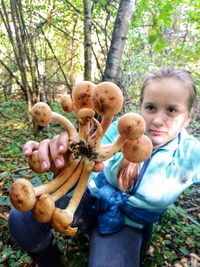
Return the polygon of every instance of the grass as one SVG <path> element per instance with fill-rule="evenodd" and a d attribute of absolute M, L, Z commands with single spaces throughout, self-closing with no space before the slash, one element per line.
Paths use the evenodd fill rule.
<path fill-rule="evenodd" d="M 0 110 L 0 267 L 6 266 L 13 267 L 27 267 L 31 266 L 31 258 L 17 246 L 9 233 L 7 222 L 9 211 L 11 207 L 8 195 L 10 186 L 14 180 L 20 177 L 25 177 L 31 180 L 34 185 L 40 184 L 51 178 L 51 174 L 38 175 L 32 172 L 27 166 L 27 161 L 22 155 L 22 147 L 24 143 L 31 139 L 39 141 L 45 138 L 50 138 L 63 130 L 60 126 L 53 124 L 49 131 L 43 129 L 39 134 L 35 135 L 31 124 L 28 120 L 27 107 L 26 103 L 21 100 L 11 100 L 1 103 Z M 200 255 L 200 242 L 199 238 L 200 234 L 199 219 L 199 194 L 200 190 L 198 186 L 193 186 L 182 195 L 177 203 L 170 208 L 159 223 L 154 225 L 153 235 L 147 255 L 143 264 L 144 267 L 169 266 L 173 266 L 185 256 L 190 261 L 190 252 Z M 54 233 L 63 256 L 62 258 L 68 267 L 82 267 L 87 266 L 89 237 L 86 232 L 79 230 L 77 235 L 73 238 L 67 238 L 54 231 Z M 195 121 L 192 125 L 191 129 L 199 136 L 200 124 Z M 58 104 L 54 102 L 53 110 L 62 113 Z M 74 120 L 74 116 L 69 119 Z"/>

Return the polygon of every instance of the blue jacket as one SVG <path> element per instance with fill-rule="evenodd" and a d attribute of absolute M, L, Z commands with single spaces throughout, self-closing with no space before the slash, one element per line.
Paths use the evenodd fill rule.
<path fill-rule="evenodd" d="M 105 162 L 103 173 L 92 173 L 88 183 L 88 187 L 92 195 L 96 197 L 96 207 L 99 212 L 98 221 L 100 233 L 111 233 L 117 231 L 122 227 L 124 223 L 131 226 L 139 228 L 143 228 L 146 224 L 158 221 L 163 213 L 179 196 L 184 190 L 194 183 L 200 183 L 200 173 L 199 169 L 200 155 L 200 142 L 192 136 L 188 134 L 184 128 L 172 141 L 161 147 L 154 150 L 150 158 L 140 164 L 138 176 L 137 180 L 133 188 L 124 193 L 119 190 L 117 183 L 117 177 L 118 169 L 123 158 L 123 153 L 117 153 L 110 159 Z M 109 128 L 105 135 L 102 144 L 113 143 L 119 135 L 117 127 L 117 120 Z"/>

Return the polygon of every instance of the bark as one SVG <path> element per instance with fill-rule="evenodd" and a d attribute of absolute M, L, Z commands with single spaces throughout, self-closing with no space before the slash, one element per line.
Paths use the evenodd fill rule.
<path fill-rule="evenodd" d="M 91 35 L 91 0 L 83 0 L 84 8 L 84 80 L 91 80 L 91 67 L 92 63 L 91 60 L 92 56 Z"/>
<path fill-rule="evenodd" d="M 128 32 L 129 26 L 133 12 L 134 6 L 134 0 L 120 0 L 120 2 L 118 10 L 116 19 L 110 47 L 107 60 L 106 63 L 106 67 L 104 73 L 103 80 L 109 80 L 113 82 L 117 83 L 117 77 L 119 72 L 121 59 L 122 57 L 124 46 L 125 46 L 126 38 Z"/>
<path fill-rule="evenodd" d="M 30 98 L 32 103 L 34 102 L 34 95 L 37 95 L 36 87 L 37 89 L 38 87 L 36 83 L 35 70 L 33 56 L 35 58 L 34 49 L 30 50 L 29 45 L 32 49 L 34 47 L 30 43 L 31 39 L 29 37 L 24 21 L 23 16 L 23 12 L 20 0 L 18 1 L 10 0 L 10 12 L 5 5 L 5 1 L 1 0 L 2 8 L 0 11 L 0 15 L 2 19 L 4 25 L 7 31 L 10 42 L 12 46 L 17 66 L 19 70 L 20 75 L 20 79 L 15 77 L 10 68 L 1 62 L 4 67 L 12 76 L 20 87 L 22 91 L 26 97 L 29 102 Z M 11 25 L 13 25 L 13 29 L 11 29 Z"/>

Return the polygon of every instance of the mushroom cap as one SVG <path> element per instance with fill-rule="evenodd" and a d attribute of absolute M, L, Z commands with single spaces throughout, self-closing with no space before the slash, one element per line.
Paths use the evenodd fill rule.
<path fill-rule="evenodd" d="M 76 83 L 72 91 L 72 96 L 73 108 L 76 113 L 80 108 L 93 108 L 92 96 L 95 86 L 95 84 L 89 81 L 82 81 L 77 83 Z"/>
<path fill-rule="evenodd" d="M 67 235 L 68 228 L 70 227 L 73 220 L 73 216 L 69 213 L 68 214 L 67 209 L 63 210 L 59 208 L 55 208 L 54 213 L 52 218 L 51 223 L 54 229 L 65 235 Z"/>
<path fill-rule="evenodd" d="M 29 159 L 28 163 L 30 167 L 34 172 L 38 173 L 42 173 L 46 172 L 41 168 L 41 165 L 39 159 L 38 150 L 34 150 L 32 153 L 31 157 Z"/>
<path fill-rule="evenodd" d="M 71 95 L 69 94 L 65 94 L 61 96 L 60 100 L 60 104 L 62 108 L 65 112 L 72 112 L 73 108 Z"/>
<path fill-rule="evenodd" d="M 90 121 L 95 115 L 95 111 L 93 109 L 89 108 L 82 108 L 78 110 L 77 115 L 79 122 L 85 124 L 85 122 Z"/>
<path fill-rule="evenodd" d="M 135 140 L 126 140 L 124 145 L 123 146 L 122 151 L 125 159 L 126 159 L 131 162 L 138 163 L 142 162 L 151 156 L 152 150 L 153 150 L 153 146 L 151 140 L 145 135 L 143 135 L 143 136 Z"/>
<path fill-rule="evenodd" d="M 180 262 L 183 263 L 188 263 L 189 262 L 187 258 L 183 257 L 185 258 L 182 258 Z"/>
<path fill-rule="evenodd" d="M 133 112 L 129 112 L 120 117 L 118 124 L 118 130 L 121 136 L 125 139 L 137 139 L 143 135 L 145 130 L 145 122 L 142 116 L 138 114 Z"/>
<path fill-rule="evenodd" d="M 52 112 L 50 107 L 46 103 L 42 102 L 37 102 L 32 108 L 31 114 L 34 120 L 38 125 L 42 126 L 46 126 L 51 122 L 52 116 Z"/>
<path fill-rule="evenodd" d="M 32 213 L 33 215 L 38 221 L 43 223 L 51 221 L 51 219 L 53 215 L 55 207 L 55 203 L 51 196 L 50 195 L 45 193 L 46 194 L 43 194 L 36 199 L 36 202 L 32 210 Z"/>
<path fill-rule="evenodd" d="M 97 85 L 96 85 L 95 89 L 93 93 L 93 97 L 92 97 L 94 105 L 94 108 L 97 113 L 102 116 L 108 117 L 116 115 L 121 109 L 123 104 L 123 96 L 121 91 L 119 87 L 115 84 L 111 82 L 105 81 L 107 82 L 102 82 Z"/>
<path fill-rule="evenodd" d="M 17 210 L 24 211 L 29 211 L 34 207 L 36 199 L 34 188 L 32 184 L 28 180 L 23 178 L 18 178 L 20 179 L 15 180 L 11 187 L 9 194 L 10 199 L 13 205 Z"/>

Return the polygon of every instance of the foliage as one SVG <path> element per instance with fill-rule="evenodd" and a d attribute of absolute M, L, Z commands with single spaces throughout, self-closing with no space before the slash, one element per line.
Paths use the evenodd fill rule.
<path fill-rule="evenodd" d="M 119 81 L 127 91 L 137 98 L 138 88 L 141 83 L 142 76 L 147 72 L 159 67 L 167 66 L 184 67 L 190 70 L 196 78 L 198 87 L 200 82 L 199 77 L 199 58 L 198 56 L 200 47 L 199 30 L 200 6 L 198 0 L 176 0 L 172 2 L 168 0 L 140 0 L 135 2 L 135 8 L 128 34 L 126 46 L 119 76 Z M 65 90 L 77 80 L 83 79 L 84 54 L 83 51 L 84 44 L 83 27 L 83 4 L 81 0 L 69 1 L 50 1 L 45 0 L 40 3 L 36 1 L 29 2 L 24 0 L 22 7 L 25 24 L 22 29 L 25 39 L 24 46 L 31 38 L 36 54 L 36 60 L 40 61 L 44 68 L 46 80 L 46 92 L 49 98 L 54 97 L 57 89 L 57 91 L 61 90 L 60 85 L 64 86 Z M 111 39 L 119 2 L 120 1 L 101 0 L 97 1 L 92 1 L 92 25 L 91 29 L 92 39 L 93 58 L 92 63 L 92 78 L 95 82 L 101 80 L 110 46 Z M 0 58 L 0 95 L 14 94 L 17 86 L 7 69 L 1 64 L 4 63 L 13 74 L 19 78 L 19 72 L 8 35 L 0 15 L 0 32 L 1 36 L 0 47 L 2 52 Z M 7 10 L 10 10 L 9 1 L 3 1 L 6 5 Z"/>
<path fill-rule="evenodd" d="M 10 101 L 1 103 L 0 110 L 0 149 L 1 153 L 0 158 L 0 183 L 1 187 L 0 196 L 0 267 L 8 266 L 11 267 L 31 267 L 31 259 L 27 254 L 20 250 L 13 240 L 8 230 L 7 220 L 9 211 L 11 206 L 8 195 L 10 186 L 13 181 L 18 178 L 23 177 L 30 179 L 33 184 L 36 185 L 43 183 L 51 178 L 51 174 L 35 175 L 27 166 L 27 161 L 22 155 L 21 147 L 28 140 L 33 139 L 40 140 L 45 137 L 50 137 L 63 130 L 56 125 L 52 125 L 48 133 L 44 128 L 38 135 L 34 135 L 32 127 L 28 121 L 28 116 L 25 102 L 20 100 L 8 100 Z M 197 237 L 200 235 L 198 207 L 199 207 L 198 198 L 200 190 L 196 185 L 185 192 L 176 204 L 176 206 L 172 206 L 164 216 L 159 224 L 154 225 L 153 235 L 148 252 L 143 264 L 144 267 L 157 267 L 172 266 L 183 257 L 190 258 L 189 255 L 192 251 L 198 255 L 200 254 L 200 243 Z M 63 256 L 62 257 L 63 262 L 68 266 L 73 267 L 87 266 L 89 238 L 87 232 L 79 230 L 77 235 L 73 238 L 67 238 L 54 231 L 54 233 Z M 53 102 L 53 110 L 62 113 L 58 104 Z M 197 121 L 192 131 L 199 132 L 200 126 Z M 192 207 L 197 208 L 193 213 L 185 211 Z M 74 118 L 70 118 L 72 121 Z"/>

